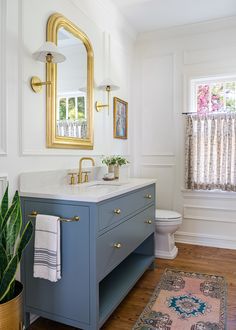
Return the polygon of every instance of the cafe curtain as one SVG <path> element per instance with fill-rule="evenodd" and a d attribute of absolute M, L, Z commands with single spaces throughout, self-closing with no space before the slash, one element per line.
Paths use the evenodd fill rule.
<path fill-rule="evenodd" d="M 202 115 L 196 114 L 187 116 L 186 123 L 185 160 L 185 186 L 187 189 L 198 190 L 210 190 L 217 189 L 227 191 L 236 191 L 236 113 L 231 114 L 227 113 L 215 114 L 210 113 Z"/>

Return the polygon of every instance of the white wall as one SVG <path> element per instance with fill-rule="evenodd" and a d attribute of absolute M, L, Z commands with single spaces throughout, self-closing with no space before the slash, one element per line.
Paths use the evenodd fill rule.
<path fill-rule="evenodd" d="M 179 27 L 172 29 L 151 32 L 140 35 L 136 44 L 135 53 L 136 54 L 134 76 L 133 104 L 135 111 L 134 147 L 135 175 L 157 178 L 157 204 L 159 208 L 173 209 L 182 213 L 184 217 L 183 225 L 176 234 L 177 241 L 206 245 L 236 248 L 235 234 L 236 230 L 236 209 L 235 205 L 236 193 L 192 192 L 183 191 L 184 183 L 184 117 L 181 113 L 187 111 L 188 103 L 188 94 L 189 80 L 194 77 L 227 74 L 236 74 L 236 16 L 228 19 Z"/>
<path fill-rule="evenodd" d="M 45 40 L 46 32 L 46 23 L 49 16 L 55 12 L 63 14 L 87 34 L 93 46 L 94 58 L 95 83 L 98 84 L 108 76 L 121 88 L 113 95 L 130 102 L 130 81 L 132 56 L 135 33 L 126 23 L 119 13 L 105 0 L 45 0 L 41 1 L 31 0 L 0 0 L 0 7 L 0 194 L 4 185 L 7 176 L 10 183 L 11 194 L 18 186 L 19 173 L 29 171 L 72 168 L 77 168 L 79 158 L 83 155 L 97 157 L 102 154 L 117 153 L 130 155 L 130 139 L 124 141 L 113 139 L 113 124 L 112 107 L 108 116 L 106 110 L 100 113 L 94 112 L 94 149 L 89 151 L 79 150 L 46 149 L 46 122 L 45 89 L 40 95 L 32 92 L 29 83 L 31 76 L 38 75 L 43 81 L 45 77 L 45 67 L 43 63 L 37 62 L 32 59 L 32 53 L 38 49 Z M 102 92 L 95 91 L 94 100 L 106 101 L 106 95 Z M 132 111 L 130 110 L 129 118 L 132 119 Z"/>

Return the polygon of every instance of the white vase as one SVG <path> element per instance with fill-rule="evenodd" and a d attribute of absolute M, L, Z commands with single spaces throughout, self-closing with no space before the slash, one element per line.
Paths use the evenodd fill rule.
<path fill-rule="evenodd" d="M 115 165 L 114 168 L 114 175 L 115 179 L 119 179 L 119 167 L 120 169 L 119 165 Z"/>
<path fill-rule="evenodd" d="M 114 173 L 114 165 L 108 165 L 108 173 Z"/>

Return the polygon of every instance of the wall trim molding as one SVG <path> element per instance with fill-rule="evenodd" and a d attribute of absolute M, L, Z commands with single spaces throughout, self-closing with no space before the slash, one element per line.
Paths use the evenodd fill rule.
<path fill-rule="evenodd" d="M 142 152 L 141 156 L 146 158 L 147 157 L 175 157 L 175 154 L 173 153 L 164 153 L 148 154 L 143 154 Z"/>
<path fill-rule="evenodd" d="M 181 189 L 182 193 L 184 199 L 191 199 L 189 198 L 206 200 L 209 199 L 209 200 L 216 199 L 222 200 L 225 199 L 232 199 L 236 200 L 236 194 L 235 192 L 221 191 L 203 191 L 205 190 L 197 191 L 189 190 L 185 189 Z"/>
<path fill-rule="evenodd" d="M 162 168 L 169 167 L 173 167 L 176 165 L 174 164 L 164 164 L 148 163 L 143 163 L 142 162 L 141 167 L 157 167 Z"/>
<path fill-rule="evenodd" d="M 2 47 L 1 49 L 0 66 L 0 74 L 1 78 L 0 87 L 0 155 L 6 155 L 7 153 L 7 115 L 6 106 L 7 108 L 6 99 L 6 24 L 7 8 L 7 4 L 6 0 L 2 0 L 0 3 L 0 16 L 1 28 L 0 32 L 1 32 L 0 38 Z"/>
<path fill-rule="evenodd" d="M 176 242 L 182 243 L 189 244 L 197 245 L 214 247 L 232 249 L 236 249 L 236 240 L 233 238 L 229 236 L 217 235 L 211 235 L 199 233 L 193 233 L 189 232 L 177 231 L 175 234 L 175 238 Z"/>
<path fill-rule="evenodd" d="M 183 207 L 184 211 L 183 214 L 184 214 L 184 218 L 187 219 L 203 221 L 210 221 L 228 223 L 235 223 L 236 225 L 236 218 L 235 220 L 233 219 L 221 218 L 214 216 L 204 216 L 200 215 L 200 216 L 192 214 L 188 214 L 188 213 L 189 212 L 184 210 L 190 209 L 202 210 L 202 211 L 206 210 L 220 212 L 228 213 L 231 212 L 236 214 L 236 209 L 232 208 L 213 207 L 193 205 L 186 205 L 186 203 Z"/>
<path fill-rule="evenodd" d="M 223 220 L 211 217 L 194 216 L 190 216 L 186 215 L 188 216 L 184 216 L 184 219 L 194 220 L 201 221 L 208 221 L 219 222 L 228 223 L 232 223 L 236 224 L 236 220 L 228 219 L 227 220 L 223 219 Z"/>
<path fill-rule="evenodd" d="M 0 174 L 0 198 L 3 196 L 5 189 L 7 185 L 8 178 L 7 174 Z"/>

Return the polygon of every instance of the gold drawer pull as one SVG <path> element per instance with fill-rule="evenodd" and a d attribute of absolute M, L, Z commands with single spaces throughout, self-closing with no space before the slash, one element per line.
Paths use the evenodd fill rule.
<path fill-rule="evenodd" d="M 145 223 L 150 224 L 152 224 L 152 220 L 146 220 Z"/>
<path fill-rule="evenodd" d="M 152 197 L 152 195 L 150 194 L 146 194 L 144 197 L 148 199 L 151 199 Z"/>
<path fill-rule="evenodd" d="M 115 208 L 117 209 L 114 209 L 114 213 L 118 215 L 122 212 L 121 211 L 119 208 Z"/>
<path fill-rule="evenodd" d="M 118 249 L 122 247 L 121 243 L 114 243 L 113 247 Z"/>

